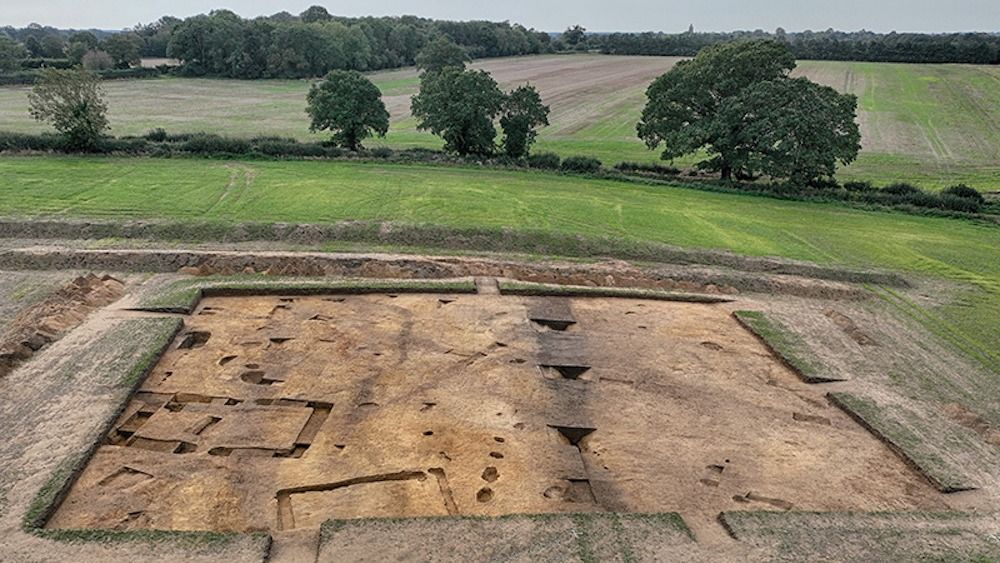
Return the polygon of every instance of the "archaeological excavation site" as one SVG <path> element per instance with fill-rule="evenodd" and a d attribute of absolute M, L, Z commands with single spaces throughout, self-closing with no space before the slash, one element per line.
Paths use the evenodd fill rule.
<path fill-rule="evenodd" d="M 792 265 L 777 274 L 747 263 L 740 269 L 640 268 L 619 264 L 520 263 L 458 258 L 389 259 L 260 257 L 254 274 L 234 255 L 210 254 L 174 273 L 176 255 L 148 253 L 138 257 L 145 274 L 124 272 L 85 276 L 14 318 L 15 337 L 33 345 L 9 361 L 0 386 L 14 437 L 5 447 L 39 473 L 17 475 L 8 490 L 3 520 L 18 530 L 5 538 L 7 553 L 67 555 L 82 550 L 84 561 L 122 556 L 155 559 L 278 561 L 527 559 L 564 560 L 781 558 L 784 549 L 826 557 L 830 537 L 852 534 L 886 550 L 924 550 L 916 529 L 963 553 L 990 553 L 998 465 L 967 461 L 998 459 L 998 433 L 969 400 L 943 397 L 928 404 L 911 390 L 956 364 L 944 349 L 912 340 L 905 320 L 885 317 L 860 284 L 874 281 L 913 293 L 921 288 L 878 272 L 845 273 Z M 80 251 L 49 259 L 114 272 L 115 253 Z M 893 374 L 901 369 L 913 377 L 901 384 Z M 31 396 L 12 407 L 15 392 Z M 41 268 L 19 276 L 52 275 Z"/>

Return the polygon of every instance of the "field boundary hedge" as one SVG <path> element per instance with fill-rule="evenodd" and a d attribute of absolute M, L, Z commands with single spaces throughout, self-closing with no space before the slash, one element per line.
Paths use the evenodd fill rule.
<path fill-rule="evenodd" d="M 102 80 L 133 79 L 155 78 L 172 73 L 173 67 L 166 66 L 151 68 L 145 68 L 111 69 L 93 72 Z M 33 85 L 41 74 L 41 69 L 32 69 L 0 74 L 0 86 L 27 85 Z"/>
<path fill-rule="evenodd" d="M 897 183 L 878 188 L 866 182 L 847 182 L 842 185 L 831 179 L 807 186 L 775 181 L 723 184 L 719 180 L 692 177 L 671 166 L 620 162 L 610 169 L 597 159 L 583 156 L 560 157 L 556 154 L 542 152 L 518 159 L 502 155 L 487 157 L 462 157 L 436 150 L 415 148 L 399 150 L 382 147 L 352 152 L 326 142 L 304 142 L 291 138 L 264 136 L 249 138 L 230 137 L 207 133 L 171 134 L 162 129 L 155 129 L 142 136 L 105 137 L 88 153 L 96 155 L 157 157 L 161 158 L 196 157 L 230 160 L 234 159 L 293 160 L 309 159 L 475 167 L 556 173 L 642 184 L 689 188 L 707 191 L 756 195 L 779 199 L 825 203 L 837 203 L 869 210 L 893 210 L 916 214 L 983 220 L 993 224 L 1000 224 L 1000 200 L 989 201 L 974 189 L 963 185 L 954 186 L 938 193 L 927 192 L 909 184 Z M 62 136 L 53 134 L 26 134 L 0 131 L 0 154 L 77 153 Z"/>

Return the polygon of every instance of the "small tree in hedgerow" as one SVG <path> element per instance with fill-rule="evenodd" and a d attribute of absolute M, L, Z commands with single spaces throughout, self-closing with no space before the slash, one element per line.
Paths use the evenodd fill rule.
<path fill-rule="evenodd" d="M 550 111 L 549 107 L 543 104 L 540 96 L 534 86 L 526 85 L 518 88 L 509 93 L 503 104 L 503 113 L 500 119 L 500 123 L 503 131 L 503 147 L 506 154 L 511 157 L 516 158 L 526 157 L 537 136 L 536 128 L 549 125 L 548 116 Z"/>
<path fill-rule="evenodd" d="M 69 70 L 43 69 L 32 91 L 28 94 L 30 115 L 37 120 L 50 122 L 55 129 L 67 137 L 69 147 L 76 149 L 89 149 L 95 147 L 104 131 L 108 129 L 107 110 L 99 80 L 94 74 L 84 70 Z"/>
<path fill-rule="evenodd" d="M 311 131 L 333 131 L 333 142 L 354 152 L 361 148 L 361 142 L 375 133 L 381 137 L 385 136 L 389 128 L 389 114 L 381 98 L 381 92 L 368 78 L 356 71 L 335 70 L 326 75 L 323 81 L 312 86 L 307 97 L 308 105 L 306 111 L 312 119 L 310 127 Z"/>
<path fill-rule="evenodd" d="M 483 71 L 465 71 L 457 67 L 447 67 L 439 71 L 425 73 L 421 80 L 419 93 L 412 99 L 411 108 L 413 115 L 419 119 L 418 129 L 430 131 L 446 140 L 445 150 L 464 155 L 487 155 L 493 152 L 496 133 L 494 120 L 503 107 L 505 96 L 491 76 Z"/>

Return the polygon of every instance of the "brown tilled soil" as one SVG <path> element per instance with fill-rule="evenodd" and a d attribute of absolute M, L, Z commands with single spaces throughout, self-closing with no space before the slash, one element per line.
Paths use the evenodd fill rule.
<path fill-rule="evenodd" d="M 122 297 L 124 286 L 122 282 L 110 276 L 100 277 L 92 274 L 79 277 L 23 311 L 3 327 L 0 336 L 0 377 L 4 376 L 18 365 L 28 359 L 39 350 L 81 323 L 91 312 Z"/>
<path fill-rule="evenodd" d="M 736 510 L 871 511 L 947 509 L 942 497 L 870 434 L 824 400 L 824 391 L 801 382 L 729 316 L 732 306 L 611 299 L 532 298 L 480 294 L 460 296 L 402 295 L 224 298 L 205 299 L 110 432 L 50 522 L 50 528 L 284 531 L 318 527 L 325 519 L 343 518 L 591 512 L 680 512 L 696 530 L 711 527 L 718 512 Z"/>
<path fill-rule="evenodd" d="M 641 107 L 641 97 L 651 81 L 671 68 L 681 59 L 676 57 L 626 57 L 599 55 L 576 55 L 571 57 L 551 56 L 486 60 L 473 63 L 472 67 L 490 72 L 500 85 L 507 90 L 527 83 L 536 87 L 551 110 L 550 121 L 556 126 L 550 133 L 566 135 L 593 123 L 613 109 L 624 105 L 635 110 L 635 120 Z M 393 120 L 398 121 L 410 117 L 410 98 L 414 91 L 385 96 L 384 100 Z M 400 77 L 413 76 L 413 71 L 399 72 Z"/>

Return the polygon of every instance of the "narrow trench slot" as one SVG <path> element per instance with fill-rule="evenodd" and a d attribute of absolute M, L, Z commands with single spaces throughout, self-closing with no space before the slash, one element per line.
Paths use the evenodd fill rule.
<path fill-rule="evenodd" d="M 193 331 L 183 335 L 182 338 L 177 347 L 179 349 L 195 349 L 205 346 L 211 337 L 211 333 L 206 331 Z"/>
<path fill-rule="evenodd" d="M 284 383 L 284 380 L 269 378 L 266 376 L 266 372 L 258 370 L 245 371 L 240 375 L 240 379 L 244 382 L 250 384 L 267 386 Z"/>
<path fill-rule="evenodd" d="M 582 376 L 591 370 L 591 366 L 539 364 L 539 366 L 544 372 L 557 374 L 561 379 L 578 380 Z"/>
<path fill-rule="evenodd" d="M 447 511 L 449 515 L 456 515 L 460 513 L 454 499 L 453 492 L 449 484 L 445 470 L 442 468 L 430 468 L 427 472 L 435 476 Z"/>
<path fill-rule="evenodd" d="M 394 473 L 369 475 L 336 482 L 296 487 L 281 490 L 277 492 L 276 497 L 278 508 L 278 526 L 280 530 L 288 530 L 296 527 L 293 509 L 292 497 L 297 494 L 316 492 L 327 492 L 360 484 L 410 480 L 423 481 L 427 479 L 427 473 L 420 471 L 402 471 Z"/>
<path fill-rule="evenodd" d="M 565 332 L 578 323 L 576 321 L 566 320 L 560 320 L 537 318 L 531 318 L 530 321 L 540 328 L 561 332 Z"/>
<path fill-rule="evenodd" d="M 213 416 L 209 415 L 200 420 L 187 431 L 194 435 L 200 435 L 210 428 L 221 422 L 222 418 L 218 416 Z"/>
<path fill-rule="evenodd" d="M 555 493 L 546 492 L 546 496 L 552 495 L 567 502 L 588 504 L 600 506 L 589 477 L 589 471 L 587 461 L 583 454 L 586 446 L 585 439 L 595 432 L 597 428 L 549 425 L 549 427 L 557 431 L 566 444 L 572 446 L 577 449 L 584 470 L 587 474 L 587 478 L 567 478 L 565 490 Z"/>
<path fill-rule="evenodd" d="M 301 458 L 311 446 L 322 426 L 329 416 L 332 410 L 332 404 L 326 403 L 308 403 L 308 407 L 312 409 L 312 413 L 300 432 L 295 442 L 295 446 L 291 452 L 287 455 L 281 455 L 276 453 L 274 457 L 284 457 Z"/>
<path fill-rule="evenodd" d="M 295 528 L 294 514 L 292 510 L 291 497 L 290 493 L 280 493 L 277 495 L 278 509 L 278 530 L 289 530 Z"/>

